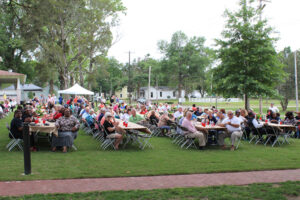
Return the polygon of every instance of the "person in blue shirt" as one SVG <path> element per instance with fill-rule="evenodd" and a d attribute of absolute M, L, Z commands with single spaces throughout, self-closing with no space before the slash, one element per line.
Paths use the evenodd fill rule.
<path fill-rule="evenodd" d="M 59 103 L 61 106 L 63 102 L 63 98 L 62 95 L 60 95 L 59 99 Z"/>

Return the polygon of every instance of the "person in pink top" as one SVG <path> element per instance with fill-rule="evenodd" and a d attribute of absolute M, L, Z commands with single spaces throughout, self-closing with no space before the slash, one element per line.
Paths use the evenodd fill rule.
<path fill-rule="evenodd" d="M 198 139 L 199 143 L 199 149 L 203 149 L 203 148 L 206 144 L 206 139 L 204 134 L 196 129 L 192 121 L 192 114 L 191 112 L 187 112 L 186 116 L 183 120 L 182 125 L 182 127 L 186 128 L 189 131 L 186 134 L 187 137 L 194 138 Z"/>

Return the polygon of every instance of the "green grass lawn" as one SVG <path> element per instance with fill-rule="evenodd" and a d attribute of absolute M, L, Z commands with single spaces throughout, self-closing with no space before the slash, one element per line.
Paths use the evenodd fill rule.
<path fill-rule="evenodd" d="M 243 141 L 238 150 L 234 152 L 221 150 L 215 147 L 211 147 L 203 151 L 191 149 L 185 150 L 171 143 L 171 139 L 167 138 L 151 138 L 151 142 L 153 149 L 146 149 L 143 151 L 134 146 L 129 146 L 125 150 L 115 151 L 104 151 L 99 149 L 99 143 L 94 140 L 89 136 L 80 131 L 78 138 L 74 141 L 79 151 L 73 151 L 66 154 L 59 152 L 54 153 L 49 151 L 50 147 L 46 146 L 40 151 L 32 153 L 32 175 L 27 176 L 23 176 L 23 153 L 19 151 L 8 152 L 5 147 L 9 140 L 7 131 L 5 127 L 5 122 L 9 122 L 10 118 L 0 120 L 0 155 L 1 159 L 0 166 L 0 181 L 13 180 L 59 179 L 74 178 L 99 177 L 143 176 L 154 175 L 181 174 L 223 172 L 276 169 L 299 168 L 300 164 L 299 151 L 300 153 L 300 140 L 292 140 L 292 144 L 273 148 L 260 145 L 249 144 Z"/>
<path fill-rule="evenodd" d="M 0 200 L 16 200 L 14 199 L 23 200 L 44 200 L 48 199 L 55 200 L 80 200 L 84 199 L 99 200 L 147 200 L 151 199 L 156 200 L 175 200 L 183 199 L 194 200 L 198 199 L 213 200 L 251 200 L 249 199 L 258 200 L 295 200 L 299 199 L 300 193 L 300 182 L 284 182 L 286 183 L 270 184 L 254 184 L 242 186 L 224 186 L 193 188 L 184 188 L 166 189 L 143 191 L 138 190 L 134 191 L 118 191 L 96 192 L 84 193 L 64 194 L 30 195 L 19 197 L 0 197 Z"/>

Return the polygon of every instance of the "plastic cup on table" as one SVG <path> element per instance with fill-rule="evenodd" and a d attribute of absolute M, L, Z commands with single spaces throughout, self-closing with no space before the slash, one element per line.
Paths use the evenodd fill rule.
<path fill-rule="evenodd" d="M 39 122 L 39 120 L 37 118 L 34 122 L 36 123 L 34 124 L 38 124 Z"/>
<path fill-rule="evenodd" d="M 46 122 L 44 118 L 43 123 L 44 125 Z"/>
<path fill-rule="evenodd" d="M 202 122 L 201 126 L 202 124 L 203 128 L 205 125 L 206 124 Z"/>
<path fill-rule="evenodd" d="M 258 118 L 261 120 L 259 121 L 262 121 L 262 117 Z"/>
<path fill-rule="evenodd" d="M 284 122 L 280 121 L 280 125 L 284 124 L 282 123 Z"/>
<path fill-rule="evenodd" d="M 266 118 L 265 122 L 268 123 L 268 120 Z"/>

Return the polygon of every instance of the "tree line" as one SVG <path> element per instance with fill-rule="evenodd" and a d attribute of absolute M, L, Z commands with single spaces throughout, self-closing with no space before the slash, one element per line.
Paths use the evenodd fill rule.
<path fill-rule="evenodd" d="M 148 84 L 148 70 L 151 65 L 151 86 L 169 86 L 177 89 L 180 96 L 181 90 L 185 90 L 187 94 L 197 89 L 203 97 L 206 94 L 227 97 L 239 97 L 245 99 L 245 108 L 249 108 L 249 98 L 270 97 L 280 99 L 283 109 L 287 108 L 288 102 L 294 95 L 293 53 L 289 47 L 277 53 L 274 46 L 277 39 L 271 36 L 274 31 L 268 24 L 267 20 L 261 18 L 261 10 L 256 8 L 253 0 L 240 0 L 240 9 L 234 12 L 227 10 L 225 12 L 226 25 L 222 33 L 222 37 L 216 40 L 216 46 L 212 48 L 205 45 L 205 38 L 200 36 L 189 37 L 182 31 L 176 31 L 168 41 L 161 40 L 157 42 L 157 47 L 162 55 L 162 59 L 156 59 L 148 54 L 138 59 L 133 59 L 131 63 L 121 63 L 115 58 L 108 57 L 107 52 L 114 42 L 113 36 L 111 31 L 113 27 L 118 26 L 119 16 L 126 13 L 126 9 L 120 0 L 0 0 L 0 55 L 4 61 L 0 63 L 0 69 L 11 69 L 17 72 L 27 74 L 27 81 L 42 86 L 49 84 L 52 91 L 54 85 L 58 85 L 61 89 L 65 89 L 77 82 L 81 85 L 97 92 L 102 92 L 109 95 L 127 85 L 129 92 L 138 92 L 140 88 Z"/>

